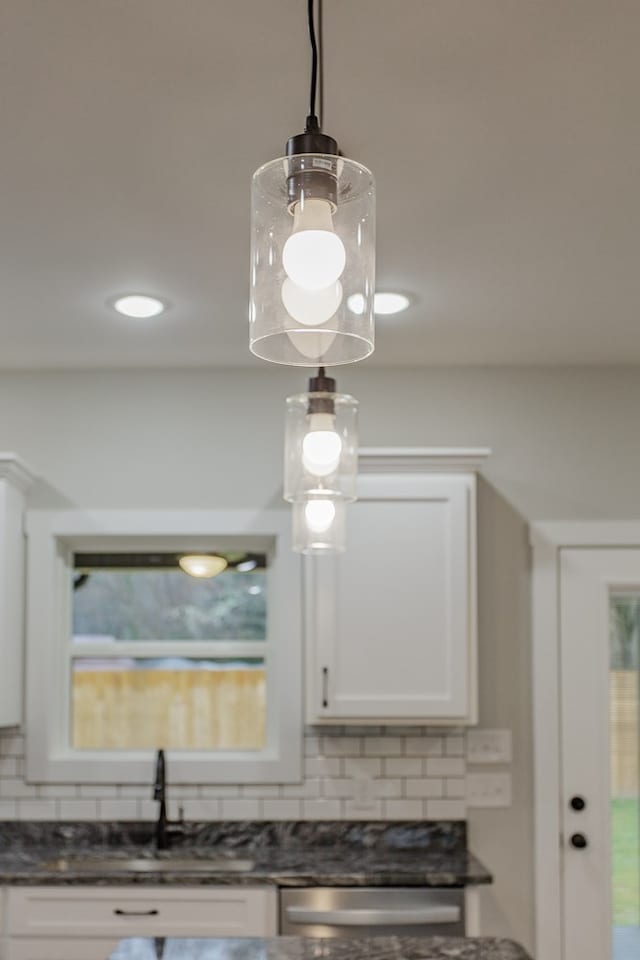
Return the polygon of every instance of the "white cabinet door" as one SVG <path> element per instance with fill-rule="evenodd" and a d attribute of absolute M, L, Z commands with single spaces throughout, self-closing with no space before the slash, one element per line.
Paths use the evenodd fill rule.
<path fill-rule="evenodd" d="M 397 474 L 362 475 L 359 482 L 359 501 L 348 506 L 347 551 L 342 556 L 308 558 L 306 566 L 306 626 L 308 643 L 308 721 L 392 721 L 475 722 L 475 659 L 476 637 L 475 582 L 475 475 Z"/>
<path fill-rule="evenodd" d="M 33 480 L 31 472 L 15 454 L 0 452 L 0 690 L 0 727 L 21 725 L 22 721 L 23 659 L 24 633 L 23 627 L 24 607 L 24 568 L 25 542 L 23 524 L 25 495 Z"/>

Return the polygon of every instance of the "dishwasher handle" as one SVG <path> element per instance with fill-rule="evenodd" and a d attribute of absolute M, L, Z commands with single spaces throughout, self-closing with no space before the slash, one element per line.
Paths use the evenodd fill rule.
<path fill-rule="evenodd" d="M 341 926 L 399 926 L 459 923 L 462 917 L 461 908 L 455 905 L 432 905 L 427 907 L 388 909 L 345 909 L 325 910 L 291 906 L 286 908 L 285 913 L 287 920 L 293 924 L 319 924 Z"/>

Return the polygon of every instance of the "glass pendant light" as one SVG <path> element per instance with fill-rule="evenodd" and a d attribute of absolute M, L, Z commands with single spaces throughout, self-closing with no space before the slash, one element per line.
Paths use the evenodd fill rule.
<path fill-rule="evenodd" d="M 308 0 L 307 7 L 312 59 L 310 109 L 304 133 L 289 138 L 285 157 L 270 161 L 255 172 L 252 183 L 250 349 L 256 356 L 275 362 L 299 366 L 336 365 L 365 359 L 374 350 L 375 228 L 375 188 L 372 173 L 361 164 L 340 156 L 337 141 L 322 132 L 315 109 L 318 63 L 313 0 Z M 363 309 L 357 313 L 349 310 L 346 302 L 356 296 Z"/>
<path fill-rule="evenodd" d="M 298 501 L 293 504 L 293 532 L 292 547 L 295 552 L 306 554 L 320 554 L 343 553 L 346 548 L 345 524 L 346 504 L 345 500 L 324 498 L 319 496 Z"/>
<path fill-rule="evenodd" d="M 336 393 L 336 381 L 325 374 L 322 366 L 315 377 L 310 378 L 308 392 L 288 397 L 286 403 L 285 459 L 284 470 L 284 499 L 293 503 L 313 497 L 332 500 L 353 501 L 357 496 L 357 421 L 358 401 L 350 395 Z"/>
<path fill-rule="evenodd" d="M 285 446 L 284 499 L 293 504 L 293 548 L 296 552 L 317 554 L 343 552 L 345 548 L 345 504 L 357 498 L 357 417 L 358 403 L 352 396 L 336 393 L 336 380 L 327 376 L 322 366 L 315 377 L 310 378 L 308 392 L 287 398 Z"/>

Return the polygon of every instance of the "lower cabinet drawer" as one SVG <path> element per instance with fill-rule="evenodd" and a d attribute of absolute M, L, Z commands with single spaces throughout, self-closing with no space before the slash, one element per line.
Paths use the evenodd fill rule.
<path fill-rule="evenodd" d="M 133 936 L 210 937 L 270 936 L 276 934 L 277 898 L 275 888 L 213 887 L 183 887 L 169 889 L 137 886 L 133 887 L 32 887 L 10 888 L 8 899 L 8 935 L 11 939 L 19 937 L 100 938 L 118 939 Z"/>

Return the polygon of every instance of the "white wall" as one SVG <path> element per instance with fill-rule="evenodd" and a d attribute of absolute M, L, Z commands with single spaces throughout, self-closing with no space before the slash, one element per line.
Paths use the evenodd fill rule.
<path fill-rule="evenodd" d="M 361 441 L 367 445 L 490 445 L 494 452 L 485 469 L 479 497 L 480 642 L 481 646 L 481 724 L 510 727 L 514 734 L 514 804 L 510 810 L 475 811 L 470 818 L 472 847 L 495 872 L 497 884 L 483 895 L 484 929 L 513 936 L 530 946 L 532 941 L 532 857 L 530 663 L 527 521 L 546 519 L 640 519 L 640 445 L 636 439 L 640 399 L 640 372 L 632 368 L 378 370 L 364 365 L 339 373 L 339 386 L 361 399 Z M 46 480 L 31 498 L 34 506 L 151 507 L 221 507 L 278 502 L 281 477 L 283 396 L 303 387 L 304 377 L 294 371 L 262 367 L 241 371 L 4 374 L 0 378 L 0 448 L 18 451 Z"/>

